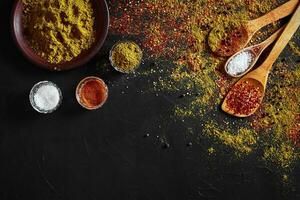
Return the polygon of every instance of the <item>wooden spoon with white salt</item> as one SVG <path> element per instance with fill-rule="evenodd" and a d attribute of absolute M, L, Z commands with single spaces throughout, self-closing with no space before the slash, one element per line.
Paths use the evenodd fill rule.
<path fill-rule="evenodd" d="M 259 58 L 264 50 L 274 42 L 281 34 L 284 27 L 282 27 L 264 41 L 260 43 L 246 48 L 241 50 L 229 58 L 225 65 L 225 70 L 228 75 L 236 78 L 244 75 L 250 71 L 256 63 Z"/>

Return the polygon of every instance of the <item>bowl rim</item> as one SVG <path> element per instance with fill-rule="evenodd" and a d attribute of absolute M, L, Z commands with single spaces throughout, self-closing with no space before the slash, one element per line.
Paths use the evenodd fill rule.
<path fill-rule="evenodd" d="M 20 37 L 17 32 L 17 26 L 16 17 L 18 14 L 17 10 L 18 6 L 23 6 L 22 0 L 15 0 L 13 8 L 11 14 L 11 31 L 14 42 L 24 57 L 28 59 L 32 63 L 41 68 L 52 71 L 65 71 L 77 68 L 89 62 L 100 51 L 104 44 L 107 38 L 110 21 L 109 9 L 106 0 L 91 0 L 99 3 L 95 4 L 99 6 L 102 3 L 102 8 L 104 12 L 102 13 L 103 19 L 103 24 L 101 27 L 101 34 L 91 47 L 87 50 L 88 52 L 81 58 L 75 61 L 73 60 L 67 62 L 59 63 L 41 62 L 36 59 L 32 56 L 31 56 L 29 52 L 35 53 L 31 50 L 26 50 L 21 44 L 22 42 Z M 100 28 L 99 28 L 95 29 L 96 33 Z"/>

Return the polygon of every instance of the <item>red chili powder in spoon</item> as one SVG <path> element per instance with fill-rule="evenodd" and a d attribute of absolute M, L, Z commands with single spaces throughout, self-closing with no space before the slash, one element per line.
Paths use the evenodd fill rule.
<path fill-rule="evenodd" d="M 226 103 L 228 108 L 230 109 L 236 114 L 248 115 L 249 114 L 255 109 L 260 106 L 262 95 L 262 88 L 247 80 L 243 82 L 234 86 L 233 87 L 229 93 L 227 97 Z"/>

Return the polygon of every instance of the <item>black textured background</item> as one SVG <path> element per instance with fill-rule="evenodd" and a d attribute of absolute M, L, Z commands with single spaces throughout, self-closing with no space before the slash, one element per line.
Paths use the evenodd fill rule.
<path fill-rule="evenodd" d="M 94 61 L 87 65 L 71 71 L 58 73 L 48 72 L 35 67 L 24 58 L 13 43 L 10 33 L 10 15 L 13 2 L 9 0 L 0 0 L 0 145 L 0 200 L 54 200 L 58 199 L 75 200 L 97 200 L 101 199 L 114 200 L 152 200 L 226 199 L 231 200 L 300 199 L 298 190 L 300 186 L 300 178 L 299 169 L 295 169 L 292 175 L 294 184 L 287 186 L 282 186 L 278 181 L 277 172 L 261 166 L 254 155 L 240 161 L 235 160 L 227 162 L 226 156 L 220 157 L 207 157 L 204 141 L 187 148 L 186 144 L 193 140 L 193 136 L 187 140 L 183 133 L 187 130 L 183 123 L 172 120 L 169 116 L 173 106 L 169 98 L 164 95 L 156 95 L 150 92 L 143 93 L 139 90 L 148 87 L 149 83 L 146 77 L 129 77 L 114 72 L 102 74 L 97 68 Z M 96 75 L 102 77 L 109 83 L 110 89 L 109 100 L 102 109 L 92 112 L 85 111 L 77 104 L 74 95 L 76 85 L 80 80 L 89 75 Z M 55 113 L 48 115 L 41 115 L 35 112 L 29 105 L 28 96 L 31 87 L 37 82 L 43 80 L 52 80 L 61 87 L 64 98 L 62 106 Z M 107 61 L 107 50 L 118 38 L 109 36 L 103 51 L 97 60 Z M 165 150 L 161 138 L 171 146 Z M 142 67 L 151 67 L 149 63 Z M 144 137 L 148 132 L 150 137 Z"/>

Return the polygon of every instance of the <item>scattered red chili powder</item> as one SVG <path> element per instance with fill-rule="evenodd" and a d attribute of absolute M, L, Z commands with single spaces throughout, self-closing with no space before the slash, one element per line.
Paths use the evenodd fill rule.
<path fill-rule="evenodd" d="M 221 41 L 220 46 L 217 51 L 216 53 L 221 55 L 228 56 L 233 55 L 233 54 L 241 49 L 247 41 L 247 32 L 245 28 L 241 27 L 231 31 L 233 32 L 226 38 Z"/>
<path fill-rule="evenodd" d="M 167 45 L 168 37 L 166 33 L 162 30 L 161 29 L 160 25 L 154 25 L 150 27 L 150 28 L 146 33 L 148 36 L 143 40 L 142 45 L 145 48 L 149 50 L 149 53 L 163 52 L 166 49 Z"/>
<path fill-rule="evenodd" d="M 296 117 L 294 125 L 290 132 L 289 137 L 290 139 L 296 147 L 300 148 L 300 115 Z"/>
<path fill-rule="evenodd" d="M 106 84 L 101 79 L 94 77 L 88 77 L 79 83 L 79 85 L 77 89 L 78 98 L 79 96 L 78 102 L 84 107 L 88 109 L 96 109 L 102 106 L 105 102 L 107 98 L 108 94 L 108 90 Z"/>
<path fill-rule="evenodd" d="M 250 81 L 246 80 L 245 81 L 241 83 L 234 86 L 233 87 L 228 94 L 226 102 L 227 107 L 231 110 L 236 114 L 247 115 L 249 114 L 260 105 L 262 96 L 262 92 L 261 88 Z"/>
<path fill-rule="evenodd" d="M 109 6 L 111 13 L 110 32 L 119 35 L 129 35 L 138 37 L 142 46 L 146 52 L 145 56 L 151 58 L 156 57 L 154 58 L 160 57 L 168 59 L 177 56 L 174 54 L 179 54 L 179 47 L 187 45 L 187 40 L 191 37 L 188 33 L 190 29 L 189 24 L 187 21 L 189 13 L 189 5 L 182 2 L 176 2 L 166 1 L 156 2 L 145 0 L 140 0 L 138 1 L 110 1 Z"/>

